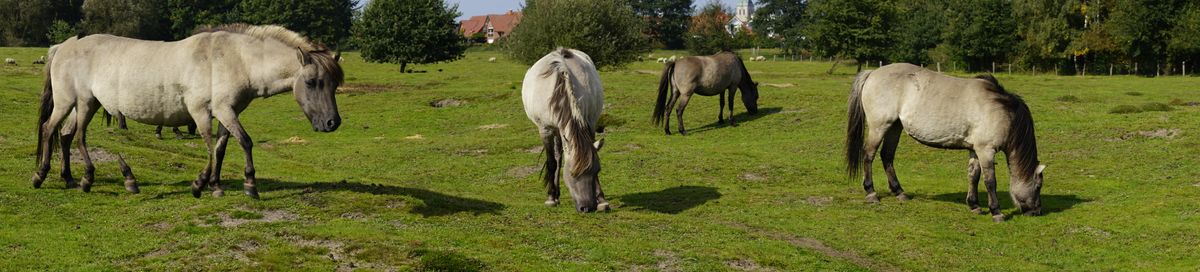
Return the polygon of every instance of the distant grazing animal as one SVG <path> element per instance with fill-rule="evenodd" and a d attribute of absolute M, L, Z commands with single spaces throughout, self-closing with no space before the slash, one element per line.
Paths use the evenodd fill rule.
<path fill-rule="evenodd" d="M 44 56 L 40 56 L 39 58 L 34 60 L 32 63 L 33 64 L 42 64 L 44 65 L 46 61 L 46 57 Z"/>
<path fill-rule="evenodd" d="M 606 211 L 610 208 L 599 183 L 600 162 L 598 151 L 603 145 L 603 140 L 596 141 L 594 129 L 603 109 L 604 95 L 599 75 L 590 57 L 583 52 L 571 49 L 558 48 L 542 58 L 529 69 L 524 78 L 522 90 L 522 100 L 526 114 L 538 130 L 546 153 L 544 181 L 548 189 L 548 199 L 545 204 L 552 207 L 559 203 L 559 178 L 564 179 L 578 212 Z"/>
<path fill-rule="evenodd" d="M 678 58 L 674 55 L 673 55 L 666 60 L 668 61 L 676 61 L 677 59 Z"/>
<path fill-rule="evenodd" d="M 662 73 L 653 118 L 656 125 L 660 123 L 665 119 L 664 130 L 670 136 L 670 111 L 675 108 L 678 118 L 678 130 L 680 134 L 686 135 L 683 118 L 683 113 L 687 106 L 691 96 L 695 94 L 706 96 L 720 95 L 720 107 L 717 122 L 724 123 L 723 112 L 725 108 L 726 94 L 728 92 L 729 112 L 729 121 L 731 126 L 737 126 L 734 117 L 734 98 L 738 89 L 743 91 L 742 100 L 749 113 L 756 114 L 758 110 L 757 102 L 758 98 L 758 84 L 753 81 L 744 64 L 738 56 L 731 52 L 723 52 L 710 56 L 695 56 L 682 58 L 677 61 L 671 61 L 666 64 Z"/>
<path fill-rule="evenodd" d="M 488 59 L 488 62 L 492 63 L 496 62 L 497 58 L 496 57 L 492 57 Z"/>
<path fill-rule="evenodd" d="M 6 57 L 5 62 L 6 65 L 17 66 L 17 63 L 15 59 L 11 58 L 7 58 Z"/>
<path fill-rule="evenodd" d="M 1033 120 L 1029 109 L 1021 97 L 1008 92 L 990 75 L 967 79 L 948 76 L 906 63 L 887 65 L 873 71 L 864 71 L 858 74 L 852 86 L 849 98 L 846 155 L 848 173 L 852 178 L 861 170 L 864 174 L 863 185 L 869 202 L 878 202 L 873 186 L 871 165 L 877 149 L 882 145 L 881 155 L 891 191 L 902 201 L 908 198 L 901 187 L 892 164 L 902 130 L 924 145 L 947 149 L 968 149 L 970 158 L 968 166 L 969 185 L 966 201 L 973 212 L 982 213 L 978 205 L 977 188 L 981 172 L 984 177 L 988 193 L 990 211 L 995 222 L 1004 221 L 1004 215 L 1000 212 L 994 167 L 996 152 L 1006 153 L 1010 174 L 1010 193 L 1013 200 L 1027 216 L 1041 214 L 1040 191 L 1042 187 L 1044 165 L 1039 165 Z"/>
<path fill-rule="evenodd" d="M 96 111 L 102 106 L 113 114 L 151 125 L 178 126 L 196 123 L 199 131 L 209 132 L 214 117 L 220 122 L 215 147 L 209 133 L 201 133 L 209 152 L 208 163 L 192 185 L 192 196 L 199 197 L 204 186 L 211 185 L 216 197 L 224 194 L 219 182 L 226 144 L 231 135 L 239 141 L 246 157 L 244 192 L 251 197 L 258 198 L 251 148 L 253 143 L 237 117 L 254 99 L 292 91 L 298 103 L 316 131 L 327 132 L 336 130 L 341 122 L 334 96 L 337 86 L 343 82 L 343 72 L 337 61 L 341 57 L 322 46 L 313 44 L 298 34 L 281 27 L 234 24 L 200 30 L 191 37 L 175 42 L 146 41 L 107 35 L 95 35 L 71 39 L 49 49 L 49 61 L 39 115 L 37 159 L 39 166 L 32 179 L 35 188 L 40 187 L 48 172 L 53 139 L 58 136 L 55 131 L 64 120 L 74 121 L 73 129 L 61 131 L 64 151 L 75 134 L 80 134 L 79 147 L 86 166 L 81 188 L 87 193 L 93 181 L 94 170 L 86 145 L 87 126 Z M 72 186 L 68 168 L 64 167 L 64 179 Z M 67 118 L 73 110 L 78 114 L 77 118 Z"/>
<path fill-rule="evenodd" d="M 752 61 L 766 61 L 766 58 L 763 56 L 757 56 L 752 58 Z"/>
<path fill-rule="evenodd" d="M 667 58 L 663 58 L 659 57 L 661 58 L 657 58 L 656 62 L 659 63 L 667 63 Z"/>

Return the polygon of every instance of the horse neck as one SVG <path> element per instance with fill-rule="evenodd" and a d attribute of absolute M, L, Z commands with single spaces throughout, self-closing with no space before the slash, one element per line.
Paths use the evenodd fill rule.
<path fill-rule="evenodd" d="M 267 97 L 291 91 L 301 65 L 297 56 L 297 49 L 285 46 L 281 43 L 273 41 L 263 41 L 266 45 L 260 46 L 249 46 L 260 52 L 252 52 L 249 56 L 258 56 L 257 59 L 249 60 L 245 63 L 253 63 L 248 69 L 251 87 L 256 97 Z"/>

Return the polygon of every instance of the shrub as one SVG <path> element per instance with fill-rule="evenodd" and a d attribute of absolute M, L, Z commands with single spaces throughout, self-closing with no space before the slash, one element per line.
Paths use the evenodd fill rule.
<path fill-rule="evenodd" d="M 1166 104 L 1155 102 L 1150 102 L 1152 103 L 1147 103 L 1142 106 L 1142 110 L 1147 112 L 1152 111 L 1170 111 L 1174 109 L 1170 106 Z"/>
<path fill-rule="evenodd" d="M 521 22 L 506 39 L 507 50 L 514 60 L 526 64 L 532 64 L 559 46 L 580 50 L 589 55 L 598 68 L 619 67 L 636 60 L 639 55 L 649 51 L 649 39 L 642 34 L 645 27 L 645 20 L 638 18 L 624 0 L 528 0 L 523 10 L 524 14 Z"/>

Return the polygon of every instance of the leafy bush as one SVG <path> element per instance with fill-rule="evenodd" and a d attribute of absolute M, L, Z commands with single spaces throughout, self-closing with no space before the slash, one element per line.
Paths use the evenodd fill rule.
<path fill-rule="evenodd" d="M 580 50 L 588 54 L 599 68 L 610 67 L 619 67 L 636 60 L 639 55 L 649 51 L 649 39 L 642 34 L 645 27 L 644 20 L 636 16 L 625 0 L 528 0 L 526 4 L 522 20 L 507 38 L 506 46 L 513 59 L 521 63 L 532 64 L 559 46 Z"/>
<path fill-rule="evenodd" d="M 694 55 L 711 55 L 723 51 L 732 51 L 736 45 L 734 37 L 727 32 L 728 23 L 732 18 L 729 14 L 728 9 L 719 2 L 711 2 L 703 7 L 699 15 L 695 16 L 692 21 L 686 36 L 686 40 L 689 51 Z"/>
<path fill-rule="evenodd" d="M 60 20 L 56 20 L 50 27 L 47 34 L 47 37 L 51 43 L 55 44 L 60 43 L 72 37 L 76 36 L 78 31 L 75 27 L 64 21 Z"/>
<path fill-rule="evenodd" d="M 397 63 L 401 65 L 401 71 L 407 71 L 407 63 L 424 64 L 461 59 L 468 46 L 466 39 L 458 30 L 455 18 L 460 16 L 456 6 L 447 6 L 443 0 L 375 0 L 370 2 L 364 10 L 360 21 L 353 26 L 356 44 L 361 47 L 361 56 L 368 62 L 376 62 Z"/>

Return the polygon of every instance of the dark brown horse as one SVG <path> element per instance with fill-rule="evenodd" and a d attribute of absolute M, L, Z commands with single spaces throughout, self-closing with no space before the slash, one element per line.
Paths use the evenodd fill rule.
<path fill-rule="evenodd" d="M 660 124 L 665 117 L 664 132 L 670 136 L 669 111 L 674 108 L 677 113 L 679 134 L 687 135 L 684 125 L 683 113 L 692 95 L 697 94 L 705 96 L 720 95 L 720 107 L 718 117 L 719 124 L 724 122 L 723 112 L 725 107 L 727 92 L 729 107 L 729 120 L 731 126 L 737 126 L 734 117 L 734 97 L 738 88 L 743 91 L 742 100 L 749 113 L 756 114 L 758 109 L 757 103 L 758 97 L 757 83 L 753 82 L 749 73 L 741 59 L 735 54 L 731 52 L 723 52 L 710 56 L 698 56 L 686 57 L 666 63 L 662 74 L 653 118 L 656 125 Z M 673 91 L 669 90 L 674 87 Z"/>

